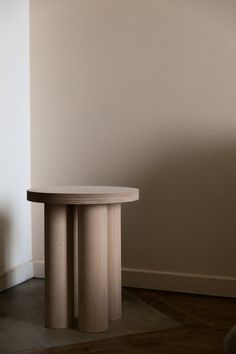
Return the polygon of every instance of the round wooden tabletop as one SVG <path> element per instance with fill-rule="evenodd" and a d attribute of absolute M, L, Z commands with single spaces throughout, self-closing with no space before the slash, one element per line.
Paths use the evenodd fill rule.
<path fill-rule="evenodd" d="M 123 203 L 135 201 L 139 199 L 139 190 L 135 188 L 122 187 L 104 186 L 63 186 L 59 187 L 54 187 L 34 188 L 27 190 L 27 200 L 34 202 L 52 204 L 65 204 L 69 205 L 74 204 L 78 205 L 97 204 L 106 204 Z"/>

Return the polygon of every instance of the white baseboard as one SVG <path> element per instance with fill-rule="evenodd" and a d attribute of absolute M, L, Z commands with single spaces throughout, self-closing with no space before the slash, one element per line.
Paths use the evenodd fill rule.
<path fill-rule="evenodd" d="M 236 297 L 236 277 L 231 277 L 208 275 L 203 275 L 187 273 L 177 273 L 173 272 L 157 271 L 141 269 L 123 268 L 122 271 L 122 282 L 123 286 L 132 287 L 160 290 L 198 294 L 219 296 L 232 297 Z"/>
<path fill-rule="evenodd" d="M 37 278 L 43 278 L 45 277 L 44 266 L 44 261 L 34 261 L 33 264 L 34 277 Z"/>
<path fill-rule="evenodd" d="M 149 270 L 144 269 L 122 268 L 122 286 L 151 289 L 156 290 L 162 290 L 197 294 L 232 297 L 236 297 L 236 277 L 230 277 L 207 275 L 203 275 L 187 273 L 180 273 Z M 34 264 L 34 277 L 39 278 L 44 278 L 44 261 L 36 261 Z"/>
<path fill-rule="evenodd" d="M 8 270 L 2 274 L 0 276 L 0 292 L 17 285 L 27 280 L 32 278 L 34 274 L 33 271 L 33 263 L 34 262 L 30 261 L 16 266 L 15 267 Z"/>

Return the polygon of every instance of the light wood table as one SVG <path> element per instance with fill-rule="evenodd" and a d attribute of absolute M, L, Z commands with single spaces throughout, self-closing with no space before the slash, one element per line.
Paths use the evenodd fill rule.
<path fill-rule="evenodd" d="M 139 200 L 139 190 L 134 188 L 93 186 L 69 186 L 67 187 L 33 188 L 27 191 L 27 199 L 33 202 L 44 203 L 45 216 L 45 270 L 46 326 L 50 328 L 66 328 L 72 325 L 74 317 L 74 303 L 78 302 L 79 330 L 87 332 L 101 332 L 108 329 L 108 321 L 119 319 L 121 315 L 121 204 Z M 78 282 L 74 280 L 74 236 L 75 228 L 78 232 Z M 78 299 L 74 299 L 74 287 L 78 287 Z M 78 219 L 75 224 L 74 215 L 78 215 Z"/>

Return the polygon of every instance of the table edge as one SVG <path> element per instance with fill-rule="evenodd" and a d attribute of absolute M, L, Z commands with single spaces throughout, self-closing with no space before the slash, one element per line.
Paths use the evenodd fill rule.
<path fill-rule="evenodd" d="M 119 193 L 113 193 L 109 195 L 107 194 L 94 195 L 90 194 L 84 194 L 83 196 L 73 193 L 68 193 L 64 195 L 59 193 L 41 192 L 35 192 L 31 190 L 27 190 L 27 200 L 32 202 L 48 204 L 55 204 L 74 205 L 111 204 L 116 204 L 132 202 L 139 200 L 139 189 L 133 187 L 129 192 Z"/>

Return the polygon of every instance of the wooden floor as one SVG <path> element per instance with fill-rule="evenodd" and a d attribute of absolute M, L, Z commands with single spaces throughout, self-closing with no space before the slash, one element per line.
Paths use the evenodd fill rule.
<path fill-rule="evenodd" d="M 140 298 L 145 302 L 156 308 L 160 311 L 175 319 L 181 323 L 183 327 L 158 332 L 130 335 L 103 340 L 70 345 L 62 347 L 40 350 L 31 352 L 37 354 L 64 354 L 91 353 L 106 354 L 110 353 L 117 354 L 141 354 L 145 353 L 152 354 L 223 354 L 223 340 L 226 333 L 236 322 L 236 300 L 224 298 L 196 295 L 183 294 L 160 291 L 156 291 L 140 289 L 129 289 L 132 293 Z"/>

